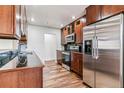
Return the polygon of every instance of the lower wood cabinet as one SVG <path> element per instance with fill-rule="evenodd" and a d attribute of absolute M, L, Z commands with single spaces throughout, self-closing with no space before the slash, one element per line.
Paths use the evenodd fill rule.
<path fill-rule="evenodd" d="M 42 69 L 41 67 L 38 67 L 34 68 L 25 69 L 10 71 L 0 72 L 0 88 L 42 88 L 43 86 L 43 74 Z"/>
<path fill-rule="evenodd" d="M 4 73 L 0 73 L 0 88 L 16 88 L 18 85 L 18 73 L 16 72 L 2 72 Z"/>
<path fill-rule="evenodd" d="M 83 71 L 82 73 L 83 69 L 83 61 L 82 57 L 83 57 L 82 53 L 74 52 L 72 52 L 71 55 L 71 70 L 82 77 Z"/>
<path fill-rule="evenodd" d="M 57 63 L 61 65 L 62 65 L 62 51 L 60 50 L 58 50 L 56 51 L 57 55 Z"/>

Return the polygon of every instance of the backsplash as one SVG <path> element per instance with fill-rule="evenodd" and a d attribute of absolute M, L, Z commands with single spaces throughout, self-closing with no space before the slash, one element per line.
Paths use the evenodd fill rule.
<path fill-rule="evenodd" d="M 11 50 L 15 49 L 18 49 L 18 40 L 14 40 L 4 39 L 0 39 L 0 50 L 13 49 Z"/>

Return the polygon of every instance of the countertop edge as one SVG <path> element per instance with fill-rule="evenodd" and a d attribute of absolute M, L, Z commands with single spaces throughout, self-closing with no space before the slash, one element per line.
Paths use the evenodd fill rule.
<path fill-rule="evenodd" d="M 19 71 L 28 69 L 39 68 L 43 68 L 45 66 L 38 66 L 36 67 L 24 67 L 11 69 L 6 69 L 0 70 L 0 73 L 9 72 L 15 71 Z"/>

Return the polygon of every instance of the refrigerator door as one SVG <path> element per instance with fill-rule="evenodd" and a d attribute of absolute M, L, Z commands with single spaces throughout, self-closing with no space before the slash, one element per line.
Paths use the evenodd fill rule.
<path fill-rule="evenodd" d="M 88 26 L 84 28 L 83 29 L 83 82 L 87 84 L 92 87 L 94 87 L 94 82 L 95 84 L 94 79 L 95 76 L 94 75 L 94 58 L 93 60 L 94 55 L 93 46 L 94 42 L 93 44 L 94 40 L 95 31 L 95 27 L 93 24 L 92 26 Z"/>
<path fill-rule="evenodd" d="M 96 80 L 95 87 L 99 88 L 100 87 L 105 88 L 103 87 L 110 88 L 116 88 L 121 87 L 120 80 L 120 73 L 121 75 L 120 70 L 121 66 L 120 61 L 121 51 L 120 53 L 121 49 L 121 28 L 120 30 L 121 26 L 121 15 L 118 15 L 100 22 L 96 24 L 96 33 L 97 41 L 96 45 L 97 47 L 95 52 L 96 56 L 95 69 Z"/>

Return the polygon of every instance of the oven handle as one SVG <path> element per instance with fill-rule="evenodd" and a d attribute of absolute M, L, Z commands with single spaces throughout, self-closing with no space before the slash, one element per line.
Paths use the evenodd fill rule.
<path fill-rule="evenodd" d="M 61 54 L 68 55 L 69 57 L 70 53 L 62 52 L 63 53 Z"/>

